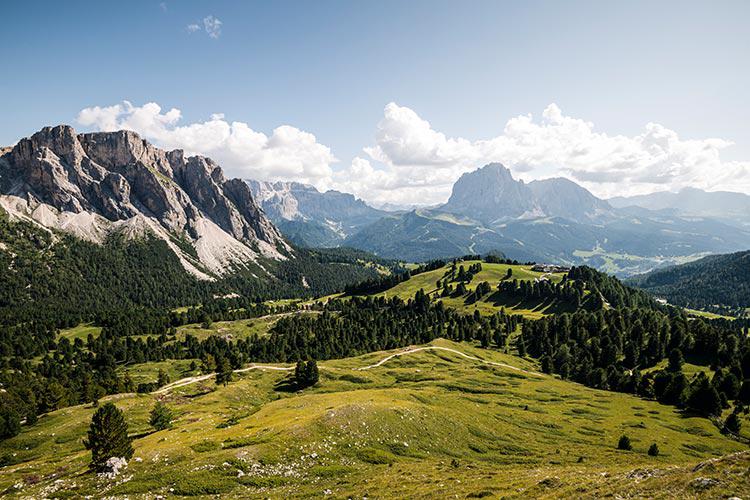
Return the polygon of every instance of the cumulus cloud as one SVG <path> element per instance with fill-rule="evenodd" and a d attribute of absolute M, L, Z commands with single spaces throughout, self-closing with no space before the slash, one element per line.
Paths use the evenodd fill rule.
<path fill-rule="evenodd" d="M 195 33 L 203 30 L 210 38 L 217 39 L 221 36 L 223 23 L 217 18 L 212 15 L 209 15 L 202 19 L 202 23 L 191 23 L 186 26 L 187 33 Z M 166 5 L 164 7 L 166 11 Z"/>
<path fill-rule="evenodd" d="M 83 126 L 102 131 L 110 131 L 123 129 L 135 131 L 158 146 L 167 149 L 183 149 L 190 154 L 200 154 L 209 156 L 221 165 L 229 177 L 236 177 L 269 180 L 294 180 L 326 187 L 333 175 L 331 164 L 337 160 L 327 146 L 318 143 L 314 135 L 289 125 L 279 126 L 268 136 L 251 128 L 247 123 L 237 121 L 229 123 L 222 114 L 214 114 L 206 121 L 182 125 L 178 124 L 182 117 L 181 110 L 174 108 L 162 113 L 162 107 L 152 101 L 138 107 L 124 100 L 121 104 L 104 107 L 95 106 L 81 110 L 76 120 Z"/>
<path fill-rule="evenodd" d="M 457 137 L 449 137 L 438 131 L 411 109 L 389 102 L 375 133 L 375 145 L 363 149 L 371 160 L 383 166 L 379 168 L 363 168 L 363 158 L 353 162 L 348 172 L 337 174 L 338 184 L 367 199 L 402 203 L 408 199 L 429 204 L 444 201 L 449 195 L 452 184 L 462 173 L 473 170 L 489 162 L 498 161 L 511 168 L 515 175 L 526 180 L 559 176 L 567 177 L 583 185 L 600 197 L 644 193 L 662 190 L 676 190 L 688 186 L 706 189 L 750 190 L 750 162 L 723 161 L 719 153 L 732 143 L 721 139 L 682 139 L 676 132 L 656 123 L 648 123 L 640 134 L 633 136 L 611 135 L 596 131 L 591 122 L 565 115 L 556 104 L 550 104 L 536 121 L 531 114 L 518 116 L 507 121 L 501 134 L 488 139 L 473 140 Z"/>
<path fill-rule="evenodd" d="M 221 35 L 222 23 L 219 19 L 211 15 L 209 15 L 203 19 L 203 23 L 205 32 L 207 33 L 209 37 L 216 39 Z"/>
<path fill-rule="evenodd" d="M 603 198 L 693 187 L 709 190 L 750 191 L 750 161 L 723 161 L 720 153 L 732 143 L 721 139 L 683 139 L 673 130 L 657 123 L 647 123 L 642 131 L 634 136 L 610 135 L 596 130 L 592 122 L 565 115 L 557 105 L 551 104 L 536 118 L 530 114 L 510 118 L 497 136 L 476 140 L 446 136 L 411 109 L 390 102 L 385 108 L 383 117 L 376 127 L 373 143 L 343 168 L 332 169 L 336 159 L 330 148 L 318 143 L 314 135 L 289 125 L 279 126 L 269 135 L 253 130 L 246 122 L 228 122 L 222 114 L 215 114 L 205 121 L 183 124 L 181 111 L 175 108 L 164 110 L 154 102 L 137 107 L 125 101 L 112 106 L 86 108 L 79 113 L 78 120 L 82 125 L 99 130 L 131 129 L 163 148 L 182 148 L 189 152 L 210 156 L 221 164 L 229 176 L 267 180 L 292 180 L 312 184 L 323 190 L 332 188 L 351 193 L 374 204 L 409 204 L 432 205 L 447 201 L 453 184 L 461 175 L 494 161 L 507 165 L 516 177 L 527 181 L 557 176 L 568 177 Z"/>

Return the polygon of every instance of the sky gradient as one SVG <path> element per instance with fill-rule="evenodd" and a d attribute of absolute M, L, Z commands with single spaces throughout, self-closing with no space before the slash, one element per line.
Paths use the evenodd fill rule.
<path fill-rule="evenodd" d="M 181 148 L 215 157 L 231 175 L 304 181 L 353 192 L 371 202 L 433 203 L 445 200 L 456 177 L 489 161 L 502 161 L 524 180 L 563 174 L 603 197 L 692 186 L 750 192 L 750 64 L 750 3 L 746 2 L 311 2 L 167 2 L 4 2 L 0 49 L 6 72 L 0 80 L 0 144 L 11 144 L 46 125 L 70 123 L 80 130 L 131 127 L 160 146 Z"/>

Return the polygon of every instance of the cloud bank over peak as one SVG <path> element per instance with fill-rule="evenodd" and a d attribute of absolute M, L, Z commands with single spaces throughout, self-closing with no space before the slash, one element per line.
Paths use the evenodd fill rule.
<path fill-rule="evenodd" d="M 597 132 L 591 122 L 565 115 L 556 104 L 550 104 L 536 121 L 531 113 L 508 119 L 501 134 L 494 137 L 474 141 L 459 137 L 448 137 L 435 129 L 410 108 L 389 102 L 375 134 L 376 144 L 364 149 L 370 158 L 384 165 L 384 172 L 373 171 L 374 186 L 378 186 L 378 180 L 389 179 L 392 185 L 400 187 L 423 184 L 423 195 L 428 202 L 436 202 L 447 197 L 452 183 L 464 172 L 493 161 L 501 162 L 513 170 L 515 175 L 527 180 L 557 176 L 566 177 L 583 185 L 601 197 L 679 189 L 687 186 L 708 189 L 750 190 L 750 162 L 721 161 L 720 152 L 732 142 L 713 138 L 693 140 L 682 139 L 676 132 L 656 123 L 647 123 L 642 133 L 632 137 Z M 360 177 L 358 184 L 365 183 Z"/>
<path fill-rule="evenodd" d="M 491 138 L 474 140 L 449 136 L 439 131 L 412 109 L 392 102 L 385 105 L 383 117 L 375 128 L 374 144 L 368 146 L 345 167 L 331 168 L 337 160 L 329 147 L 318 143 L 314 135 L 289 125 L 278 126 L 269 136 L 254 130 L 245 122 L 228 122 L 221 113 L 213 115 L 206 121 L 180 125 L 183 113 L 175 108 L 165 111 L 153 101 L 138 107 L 124 101 L 113 106 L 86 108 L 79 113 L 78 120 L 82 125 L 99 130 L 131 129 L 164 148 L 180 148 L 212 157 L 222 165 L 230 176 L 268 180 L 292 180 L 312 184 L 321 189 L 332 188 L 352 193 L 374 204 L 436 204 L 447 200 L 453 183 L 463 174 L 490 162 L 500 162 L 511 168 L 515 176 L 527 180 L 560 176 L 578 182 L 600 197 L 638 194 L 689 187 L 750 192 L 750 161 L 722 161 L 721 152 L 733 143 L 722 139 L 683 139 L 675 131 L 657 123 L 649 123 L 635 136 L 611 135 L 596 130 L 593 123 L 567 115 L 554 103 L 547 106 L 537 120 L 531 113 L 508 119 L 501 133 Z"/>
<path fill-rule="evenodd" d="M 253 130 L 246 122 L 227 122 L 222 114 L 214 114 L 207 121 L 178 125 L 182 117 L 181 110 L 174 108 L 162 113 L 162 107 L 152 101 L 138 107 L 124 100 L 121 104 L 105 107 L 95 106 L 81 110 L 76 120 L 83 126 L 102 131 L 125 129 L 134 131 L 158 146 L 167 149 L 183 149 L 190 154 L 200 154 L 211 157 L 219 163 L 230 177 L 253 178 L 269 180 L 293 180 L 318 185 L 330 179 L 333 173 L 330 165 L 337 161 L 328 147 L 318 143 L 314 135 L 288 125 L 276 127 L 270 136 Z"/>

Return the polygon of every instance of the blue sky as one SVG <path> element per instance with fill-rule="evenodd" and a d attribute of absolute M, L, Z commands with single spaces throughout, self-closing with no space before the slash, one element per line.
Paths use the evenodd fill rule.
<path fill-rule="evenodd" d="M 375 202 L 432 202 L 448 196 L 450 183 L 460 174 L 490 160 L 503 161 L 524 179 L 564 174 L 603 196 L 696 186 L 711 189 L 748 189 L 750 85 L 750 3 L 746 2 L 248 2 L 167 2 L 5 2 L 1 10 L 6 21 L 0 36 L 0 53 L 6 70 L 0 81 L 0 144 L 11 144 L 45 125 L 68 122 L 81 130 L 104 128 L 106 123 L 135 129 L 158 144 L 217 156 L 231 174 L 272 178 L 290 178 L 347 190 Z M 228 147 L 226 138 L 208 144 L 173 132 L 175 127 L 206 123 L 214 113 L 223 113 L 223 123 L 240 122 L 266 137 L 252 147 Z M 116 110 L 116 119 L 92 118 L 82 123 L 78 114 L 85 108 L 114 106 L 126 99 L 136 109 L 152 101 L 164 112 L 176 107 L 181 113 L 161 130 L 125 118 L 131 111 Z M 508 120 L 530 114 L 535 129 L 519 142 L 574 141 L 591 155 L 584 161 L 570 151 L 550 151 L 546 142 L 533 150 L 506 142 Z M 679 138 L 654 155 L 647 123 L 656 123 Z M 212 38 L 205 28 L 204 20 L 210 16 L 222 23 Z M 608 137 L 580 137 L 581 122 Z M 635 167 L 640 173 L 618 182 L 619 176 Z M 542 114 L 553 102 L 555 106 L 545 126 Z M 628 148 L 634 148 L 617 160 L 602 161 Z M 292 133 L 273 133 L 281 125 L 289 125 Z M 314 134 L 314 144 L 296 132 Z M 675 162 L 684 170 L 673 172 Z"/>

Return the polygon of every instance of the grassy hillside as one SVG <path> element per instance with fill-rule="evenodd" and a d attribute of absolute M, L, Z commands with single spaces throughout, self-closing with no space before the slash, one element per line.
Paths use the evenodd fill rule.
<path fill-rule="evenodd" d="M 563 275 L 559 273 L 551 274 L 532 271 L 530 265 L 515 265 L 481 262 L 482 269 L 466 286 L 468 294 L 462 297 L 445 297 L 440 299 L 447 306 L 466 312 L 471 313 L 476 309 L 482 314 L 492 314 L 504 307 L 508 312 L 522 315 L 530 319 L 537 319 L 543 315 L 568 310 L 564 305 L 551 300 L 535 300 L 527 301 L 505 295 L 497 291 L 497 284 L 506 279 L 508 268 L 512 271 L 512 279 L 531 281 L 544 277 L 556 284 L 562 280 Z M 417 291 L 421 289 L 434 297 L 439 296 L 440 291 L 435 283 L 443 278 L 450 268 L 449 264 L 438 269 L 418 274 L 386 291 L 378 295 L 390 297 L 397 296 L 405 300 L 412 298 Z M 474 291 L 479 284 L 486 281 L 492 286 L 492 292 L 484 296 L 479 300 L 469 298 L 470 293 Z M 465 261 L 461 264 L 467 266 L 481 261 Z"/>
<path fill-rule="evenodd" d="M 739 455 L 695 469 L 696 463 L 746 448 L 722 435 L 707 419 L 685 417 L 673 408 L 623 394 L 594 390 L 538 373 L 531 362 L 497 352 L 437 339 L 428 350 L 380 352 L 321 364 L 321 381 L 316 387 L 297 393 L 278 390 L 287 371 L 255 369 L 238 374 L 227 387 L 216 387 L 211 378 L 150 395 L 124 394 L 107 398 L 123 409 L 135 439 L 135 456 L 117 479 L 103 479 L 85 471 L 90 456 L 81 443 L 94 409 L 89 405 L 66 408 L 44 416 L 18 436 L 0 443 L 0 494 L 12 497 L 63 497 L 93 495 L 137 498 L 157 495 L 253 497 L 330 496 L 336 498 L 441 496 L 450 493 L 460 497 L 507 496 L 515 497 L 636 495 L 689 496 L 727 496 L 747 494 L 748 455 Z M 148 412 L 158 398 L 175 410 L 176 418 L 173 429 L 151 433 L 148 424 Z M 632 438 L 634 451 L 618 451 L 615 444 L 622 433 Z M 647 456 L 646 449 L 655 441 L 663 452 L 657 457 Z M 153 363 L 130 371 L 154 370 Z"/>

